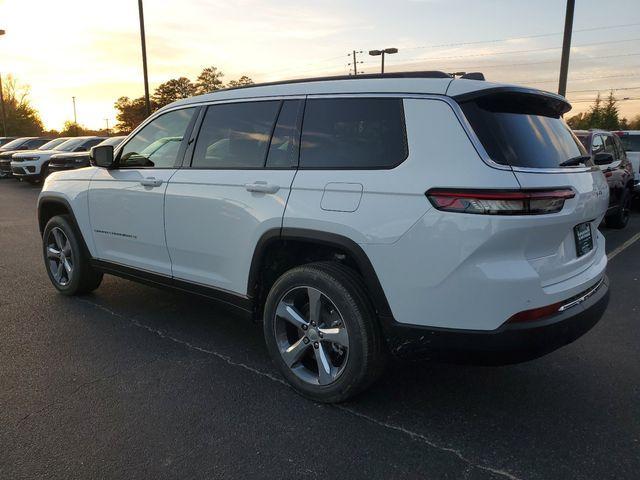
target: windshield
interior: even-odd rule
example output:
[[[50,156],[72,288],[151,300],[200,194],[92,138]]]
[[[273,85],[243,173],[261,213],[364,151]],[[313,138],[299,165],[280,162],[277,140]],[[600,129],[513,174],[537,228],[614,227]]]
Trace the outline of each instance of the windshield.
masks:
[[[528,95],[506,94],[502,93],[485,96],[461,103],[462,110],[491,159],[497,163],[514,167],[539,168],[557,168],[569,159],[587,155],[587,151],[571,131],[562,118],[545,103],[545,98]]]
[[[68,139],[66,138],[57,138],[59,139],[54,139],[44,144],[37,149],[39,150],[50,150],[66,141]]]
[[[112,137],[106,139],[97,145],[101,146],[114,146],[114,147],[120,144],[126,137],[122,136],[118,136],[120,137]]]
[[[59,151],[70,152],[74,150],[86,142],[86,138],[73,138],[65,141],[56,147],[55,150]]]
[[[635,152],[640,151],[640,134],[632,135],[627,134],[623,134],[623,135],[619,137],[623,145],[625,151]]]
[[[29,140],[28,138],[19,138],[9,142],[2,146],[3,151],[4,150],[9,150],[20,147],[22,144]]]

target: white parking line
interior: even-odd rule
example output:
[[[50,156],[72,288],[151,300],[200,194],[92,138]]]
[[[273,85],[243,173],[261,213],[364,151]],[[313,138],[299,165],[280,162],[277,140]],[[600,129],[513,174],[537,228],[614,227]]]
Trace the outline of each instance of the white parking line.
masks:
[[[629,240],[626,241],[620,246],[607,255],[608,260],[610,261],[616,256],[637,241],[640,240],[640,232],[631,237]]]

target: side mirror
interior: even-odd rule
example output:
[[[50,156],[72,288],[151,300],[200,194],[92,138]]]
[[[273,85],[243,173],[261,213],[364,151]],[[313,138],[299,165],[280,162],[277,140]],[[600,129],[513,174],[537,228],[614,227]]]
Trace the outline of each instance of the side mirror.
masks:
[[[610,153],[597,153],[594,157],[594,163],[597,165],[606,165],[610,164],[614,162],[614,158],[612,154]]]
[[[91,148],[90,153],[90,162],[92,166],[96,166],[105,168],[109,168],[113,167],[114,163],[114,150],[113,146],[107,145],[102,146],[95,146]]]

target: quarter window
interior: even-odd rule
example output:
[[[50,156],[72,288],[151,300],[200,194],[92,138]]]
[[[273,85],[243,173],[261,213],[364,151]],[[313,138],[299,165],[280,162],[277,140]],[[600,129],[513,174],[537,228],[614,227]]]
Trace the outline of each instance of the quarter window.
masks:
[[[178,161],[178,154],[183,137],[195,112],[195,108],[187,108],[166,113],[153,120],[140,130],[123,148],[120,155],[119,167],[174,168]]]
[[[408,155],[402,98],[330,98],[308,100],[305,107],[300,158],[300,168],[348,169],[393,168],[405,160]]]
[[[264,168],[268,146],[281,103],[280,101],[262,101],[260,102],[232,103],[213,105],[208,108],[199,133],[195,148],[192,164],[194,168],[222,168],[231,169]]]

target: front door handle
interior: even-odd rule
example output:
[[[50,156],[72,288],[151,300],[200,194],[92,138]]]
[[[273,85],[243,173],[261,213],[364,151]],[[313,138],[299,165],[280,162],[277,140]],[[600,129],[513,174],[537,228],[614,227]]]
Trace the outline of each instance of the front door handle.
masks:
[[[141,180],[140,179],[140,184],[146,187],[156,187],[160,186],[163,182],[163,180],[161,179],[157,179],[154,177],[148,177]]]
[[[281,188],[277,185],[272,184],[262,181],[257,181],[257,182],[245,184],[245,189],[250,192],[267,193],[272,194],[277,192]]]

